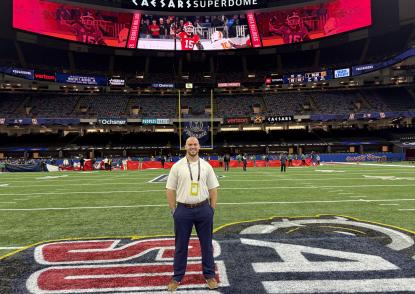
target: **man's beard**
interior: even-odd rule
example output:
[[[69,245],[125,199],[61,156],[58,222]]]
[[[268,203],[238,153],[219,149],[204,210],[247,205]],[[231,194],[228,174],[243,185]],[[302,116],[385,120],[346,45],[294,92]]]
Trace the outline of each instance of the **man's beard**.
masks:
[[[197,151],[191,152],[189,150],[188,154],[189,156],[194,158],[194,157],[198,156],[198,152]]]

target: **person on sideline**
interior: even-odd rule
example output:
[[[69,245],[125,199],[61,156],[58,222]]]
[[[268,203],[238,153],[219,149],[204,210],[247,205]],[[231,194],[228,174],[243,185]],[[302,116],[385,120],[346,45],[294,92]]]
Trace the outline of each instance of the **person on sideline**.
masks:
[[[280,156],[281,168],[281,172],[286,172],[287,156],[285,153],[282,153]]]

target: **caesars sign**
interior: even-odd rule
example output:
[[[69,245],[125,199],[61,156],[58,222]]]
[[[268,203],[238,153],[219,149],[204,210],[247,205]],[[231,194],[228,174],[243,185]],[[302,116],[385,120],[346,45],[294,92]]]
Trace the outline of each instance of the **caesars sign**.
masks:
[[[186,12],[193,11],[191,12],[203,11],[228,10],[253,9],[262,8],[266,6],[266,0],[156,0],[131,0],[130,2],[122,5],[128,8],[133,8],[145,10],[162,11],[179,11]]]

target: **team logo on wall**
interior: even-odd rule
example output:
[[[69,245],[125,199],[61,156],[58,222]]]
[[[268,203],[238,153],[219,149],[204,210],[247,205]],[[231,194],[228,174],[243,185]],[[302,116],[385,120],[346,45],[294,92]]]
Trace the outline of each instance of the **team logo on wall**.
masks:
[[[196,121],[192,121],[188,122],[185,122],[184,125],[183,136],[185,141],[186,139],[190,137],[196,137],[199,141],[200,145],[202,145],[208,141],[209,137],[209,124],[208,122]]]
[[[256,124],[262,124],[265,118],[262,116],[258,115],[253,118],[253,122]]]
[[[319,216],[307,218],[274,218],[225,226],[215,233],[213,243],[217,278],[220,282],[220,289],[208,293],[369,293],[413,293],[415,289],[415,258],[414,233],[401,229],[339,216]],[[0,293],[20,293],[49,294],[56,293],[164,293],[173,272],[174,238],[170,237],[141,239],[102,239],[52,242],[36,246],[3,259],[0,266]],[[206,293],[206,286],[202,274],[200,248],[198,238],[192,238],[189,245],[189,259],[187,273],[179,289],[185,293]]]

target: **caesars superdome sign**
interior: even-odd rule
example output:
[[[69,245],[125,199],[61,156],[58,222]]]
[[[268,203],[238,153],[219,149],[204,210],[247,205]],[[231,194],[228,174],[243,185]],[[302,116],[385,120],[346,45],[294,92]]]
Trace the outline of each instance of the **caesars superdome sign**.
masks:
[[[128,0],[124,6],[127,8],[133,8],[142,10],[163,11],[191,12],[206,11],[221,11],[226,10],[228,11],[246,9],[256,9],[265,7],[267,0]]]

